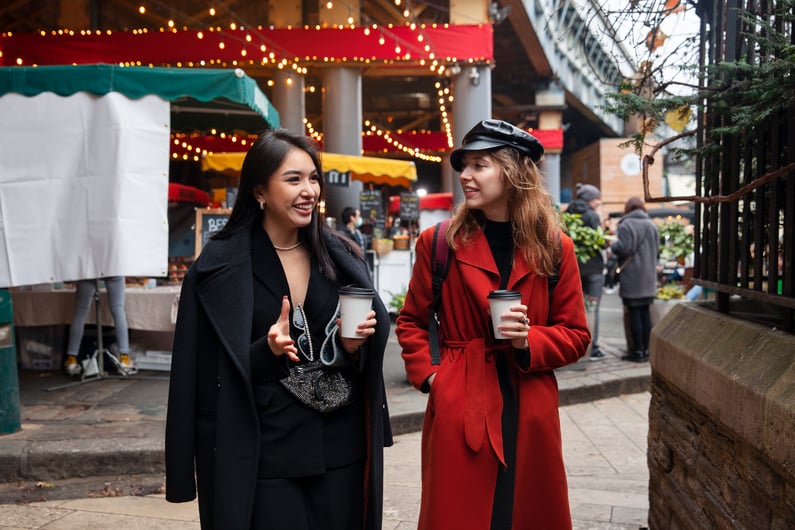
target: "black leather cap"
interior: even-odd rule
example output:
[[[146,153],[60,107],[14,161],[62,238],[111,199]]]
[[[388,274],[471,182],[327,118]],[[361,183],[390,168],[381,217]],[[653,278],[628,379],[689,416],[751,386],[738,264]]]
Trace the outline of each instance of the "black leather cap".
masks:
[[[452,167],[457,171],[461,171],[462,165],[462,159],[465,152],[474,151],[491,150],[503,147],[512,147],[530,158],[535,164],[539,161],[544,152],[543,146],[539,140],[529,133],[507,122],[500,120],[488,119],[478,123],[465,135],[461,147],[451,153],[450,160]]]

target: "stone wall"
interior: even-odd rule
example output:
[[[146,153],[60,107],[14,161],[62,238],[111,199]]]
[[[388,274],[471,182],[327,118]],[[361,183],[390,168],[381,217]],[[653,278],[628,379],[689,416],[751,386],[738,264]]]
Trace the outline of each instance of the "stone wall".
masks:
[[[649,494],[650,498],[649,525],[651,529],[768,529],[781,530],[795,528],[795,336],[713,311],[706,304],[682,303],[673,308],[654,329],[651,342],[652,396],[649,414],[648,462],[650,474]]]

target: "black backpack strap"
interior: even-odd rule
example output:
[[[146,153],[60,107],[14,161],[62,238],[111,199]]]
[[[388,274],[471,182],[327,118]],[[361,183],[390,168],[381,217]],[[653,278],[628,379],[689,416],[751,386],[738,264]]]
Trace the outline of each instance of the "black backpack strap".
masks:
[[[446,239],[446,233],[450,220],[448,219],[435,224],[432,242],[432,289],[433,297],[430,308],[430,316],[428,325],[429,337],[429,345],[431,353],[431,365],[440,365],[440,347],[438,311],[441,300],[441,288],[450,266],[451,251]]]

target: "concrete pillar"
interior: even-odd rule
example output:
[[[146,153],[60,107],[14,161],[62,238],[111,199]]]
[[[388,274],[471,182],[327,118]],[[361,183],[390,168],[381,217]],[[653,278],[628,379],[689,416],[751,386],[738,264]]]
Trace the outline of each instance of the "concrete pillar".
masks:
[[[276,70],[273,75],[274,84],[273,89],[273,104],[279,113],[281,127],[287,129],[293,133],[301,135],[305,134],[305,100],[304,96],[305,82],[304,76],[291,70]]]
[[[492,103],[491,70],[490,65],[466,65],[455,75],[453,87],[454,96],[452,117],[454,146],[459,148],[466,133],[478,122],[492,117]],[[453,191],[453,200],[456,205],[464,200],[463,192],[456,181],[449,184]],[[454,172],[453,180],[457,179],[457,173]]]
[[[562,125],[562,110],[565,105],[565,94],[562,88],[555,82],[544,88],[536,91],[535,104],[540,107],[538,129],[543,130],[561,129]],[[542,159],[541,168],[546,177],[546,188],[556,203],[560,203],[561,179],[561,159],[560,152],[551,152],[547,151]]]
[[[543,181],[547,190],[556,204],[560,204],[561,180],[561,155],[558,153],[545,153],[539,165],[539,169],[544,177]]]
[[[325,72],[323,86],[323,115],[324,151],[357,156],[362,156],[362,124],[363,120],[361,71],[357,68],[345,67],[332,67]],[[327,185],[326,190],[326,217],[337,217],[346,206],[359,207],[359,195],[363,188],[360,181],[349,181],[347,186]]]
[[[453,192],[455,195],[454,189],[457,185],[457,173],[454,172],[450,164],[450,156],[448,152],[442,155],[443,159],[441,163],[441,183],[440,192]]]

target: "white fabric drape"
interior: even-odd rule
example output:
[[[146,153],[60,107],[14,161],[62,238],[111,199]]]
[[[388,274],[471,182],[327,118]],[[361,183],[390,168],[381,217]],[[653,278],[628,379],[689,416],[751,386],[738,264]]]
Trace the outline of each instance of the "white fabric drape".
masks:
[[[44,92],[32,98],[10,93],[0,98],[0,287],[17,286],[109,276],[166,276],[168,255],[167,193],[168,189],[170,118],[168,102],[154,95],[134,100],[113,92],[100,97],[80,92],[67,98]]]

